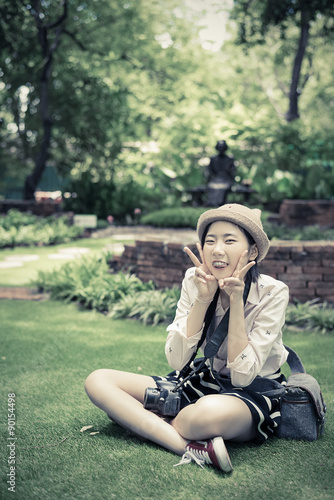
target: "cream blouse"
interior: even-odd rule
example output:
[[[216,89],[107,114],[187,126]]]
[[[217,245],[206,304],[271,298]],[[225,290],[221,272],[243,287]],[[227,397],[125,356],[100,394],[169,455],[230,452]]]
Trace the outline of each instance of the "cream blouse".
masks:
[[[252,283],[244,309],[245,315],[245,325],[248,338],[248,345],[236,358],[232,363],[227,360],[227,336],[213,361],[213,369],[220,374],[230,376],[233,386],[244,387],[249,385],[254,379],[258,375],[270,378],[286,361],[288,354],[282,342],[282,330],[285,320],[285,312],[289,299],[289,293],[288,288],[284,283],[266,275],[260,275],[257,283]],[[181,294],[176,313],[173,323],[167,327],[168,334],[166,342],[165,351],[168,362],[173,369],[181,370],[193,353],[201,336],[204,325],[198,333],[189,338],[186,334],[186,324],[188,315],[197,295],[197,289],[193,280],[195,272],[195,267],[188,269],[183,280]],[[225,313],[219,297],[216,309],[216,326],[218,325]],[[201,348],[204,349],[206,342],[205,340]]]

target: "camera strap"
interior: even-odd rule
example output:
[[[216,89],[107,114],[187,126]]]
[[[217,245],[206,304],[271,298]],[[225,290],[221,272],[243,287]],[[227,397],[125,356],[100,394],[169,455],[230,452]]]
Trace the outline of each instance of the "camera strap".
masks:
[[[220,291],[218,288],[212,301],[206,313],[204,321],[204,326],[201,338],[196,347],[195,351],[186,365],[181,370],[178,377],[182,379],[176,386],[175,390],[179,389],[189,378],[201,370],[206,363],[207,359],[213,358],[217,353],[228,333],[229,318],[230,310],[227,311],[215,330],[214,331],[215,316],[215,312]],[[207,335],[209,339],[204,349],[204,357],[199,365],[191,369],[191,364],[196,357],[198,351],[204,341]],[[243,295],[243,303],[245,304],[249,293],[251,282],[251,278],[246,278],[245,287]],[[191,370],[189,374],[189,369]]]

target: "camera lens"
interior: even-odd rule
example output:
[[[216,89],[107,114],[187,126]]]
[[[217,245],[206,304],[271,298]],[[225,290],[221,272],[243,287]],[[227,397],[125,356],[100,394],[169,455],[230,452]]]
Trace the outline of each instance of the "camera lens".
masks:
[[[151,410],[158,410],[158,405],[160,394],[160,390],[158,389],[152,388],[148,388],[145,390],[144,403],[144,408]]]

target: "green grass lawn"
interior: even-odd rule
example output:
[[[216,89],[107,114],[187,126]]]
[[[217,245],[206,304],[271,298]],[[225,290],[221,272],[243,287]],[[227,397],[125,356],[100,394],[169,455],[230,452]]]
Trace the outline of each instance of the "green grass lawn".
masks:
[[[39,257],[36,261],[24,262],[23,267],[16,267],[6,269],[0,268],[0,286],[29,286],[29,282],[36,278],[38,270],[53,270],[68,261],[61,259],[57,260],[48,258],[50,254],[56,254],[61,250],[67,249],[72,247],[87,248],[90,250],[89,255],[98,254],[105,251],[109,248],[111,252],[114,244],[126,243],[128,244],[132,242],[128,240],[124,242],[120,240],[112,240],[112,238],[84,238],[64,244],[49,246],[16,247],[15,249],[0,249],[0,261],[4,261],[6,257],[19,257],[22,255],[35,255]]]
[[[324,436],[316,442],[302,442],[273,439],[261,446],[250,444],[227,444],[235,471],[228,476],[210,467],[201,470],[195,463],[174,468],[179,458],[168,451],[134,436],[110,421],[104,414],[90,403],[84,391],[85,377],[96,368],[109,367],[147,374],[156,373],[163,374],[170,371],[164,356],[165,324],[152,328],[131,320],[112,320],[101,314],[90,311],[81,311],[73,304],[50,301],[34,302],[1,300],[0,304],[1,378],[1,431],[2,440],[0,498],[24,500],[157,499],[170,500],[187,499],[220,499],[236,498],[241,500],[330,499],[334,498],[333,459],[333,423],[334,389],[333,368],[334,336],[286,332],[285,341],[299,353],[308,371],[319,379],[328,408],[328,417]],[[8,453],[7,398],[9,393],[15,393],[16,413],[16,494],[7,491]],[[84,425],[93,427],[85,432],[79,432]]]

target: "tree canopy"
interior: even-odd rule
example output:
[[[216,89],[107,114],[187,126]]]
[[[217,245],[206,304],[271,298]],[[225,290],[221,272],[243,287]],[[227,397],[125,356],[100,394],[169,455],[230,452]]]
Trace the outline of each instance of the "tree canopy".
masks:
[[[269,29],[273,26],[279,28],[281,41],[290,42],[288,46],[294,53],[289,90],[285,92],[289,102],[288,110],[285,115],[287,121],[289,122],[299,118],[298,101],[304,87],[309,79],[312,66],[312,44],[309,37],[321,37],[322,41],[333,40],[334,34],[334,3],[330,0],[252,0],[234,0],[234,17],[237,21],[239,29],[238,36],[239,43],[249,46],[256,44],[264,44],[273,31]],[[308,58],[308,68],[302,73],[302,67],[304,58]],[[294,35],[290,27],[296,28],[298,33],[298,39],[294,41]]]

